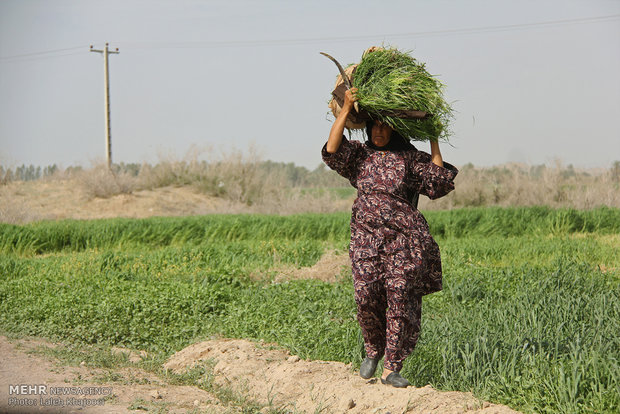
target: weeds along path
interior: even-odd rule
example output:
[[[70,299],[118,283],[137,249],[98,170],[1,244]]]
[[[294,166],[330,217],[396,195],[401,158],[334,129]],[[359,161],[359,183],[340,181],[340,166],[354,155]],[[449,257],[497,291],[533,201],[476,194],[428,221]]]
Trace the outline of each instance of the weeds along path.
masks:
[[[181,373],[197,365],[206,364],[212,371],[213,381],[220,386],[230,386],[260,402],[293,412],[314,413],[468,413],[487,413],[506,414],[517,412],[509,408],[478,400],[469,393],[437,391],[430,387],[399,389],[383,385],[375,378],[365,381],[352,369],[351,365],[335,362],[301,360],[298,356],[291,356],[288,352],[268,346],[258,346],[246,340],[212,340],[194,344],[175,354],[164,364],[165,368]]]

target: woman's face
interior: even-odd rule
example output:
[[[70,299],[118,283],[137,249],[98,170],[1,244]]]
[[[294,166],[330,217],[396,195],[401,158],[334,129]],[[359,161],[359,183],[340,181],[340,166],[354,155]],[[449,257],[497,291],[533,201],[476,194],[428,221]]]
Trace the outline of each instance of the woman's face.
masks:
[[[390,126],[379,121],[375,121],[371,129],[371,140],[374,145],[378,147],[383,147],[389,143],[391,135],[393,130]]]

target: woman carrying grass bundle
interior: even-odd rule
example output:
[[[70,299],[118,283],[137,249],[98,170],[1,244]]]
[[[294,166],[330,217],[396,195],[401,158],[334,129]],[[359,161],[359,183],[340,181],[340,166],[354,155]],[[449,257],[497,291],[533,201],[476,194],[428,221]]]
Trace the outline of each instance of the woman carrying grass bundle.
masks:
[[[352,266],[358,320],[364,339],[366,356],[360,368],[360,375],[366,379],[372,377],[381,358],[385,355],[382,383],[398,387],[407,387],[410,383],[400,375],[404,360],[413,350],[419,337],[422,296],[442,289],[442,274],[439,248],[430,234],[427,222],[410,200],[418,193],[434,199],[445,195],[454,188],[453,180],[458,171],[452,165],[443,162],[437,141],[431,139],[431,154],[419,151],[389,126],[379,121],[369,121],[367,125],[368,140],[365,144],[358,141],[349,141],[343,135],[345,124],[355,102],[357,89],[353,88],[346,92],[342,109],[332,126],[328,140],[322,150],[323,161],[330,167],[348,180],[359,191],[352,209],[350,255]]]

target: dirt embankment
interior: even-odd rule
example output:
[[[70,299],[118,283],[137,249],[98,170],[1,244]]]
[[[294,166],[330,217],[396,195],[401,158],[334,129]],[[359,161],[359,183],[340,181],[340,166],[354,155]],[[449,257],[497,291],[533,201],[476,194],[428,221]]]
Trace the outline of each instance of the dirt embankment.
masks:
[[[506,414],[516,412],[506,407],[478,400],[469,393],[437,391],[430,387],[399,389],[381,384],[376,378],[364,381],[350,366],[338,362],[316,361],[305,361],[282,350],[259,346],[244,340],[215,340],[195,344],[173,355],[164,366],[169,369],[181,372],[203,361],[214,361],[215,380],[219,385],[239,387],[261,403],[272,402],[275,406],[287,408],[294,412],[357,413],[489,413]]]
[[[260,203],[250,205],[204,194],[190,186],[169,186],[152,189],[138,190],[129,193],[112,195],[104,198],[90,196],[83,183],[73,180],[57,180],[21,181],[0,185],[0,222],[19,224],[42,220],[74,219],[125,218],[144,218],[158,216],[181,216],[226,213],[246,213],[291,214],[309,212],[329,212],[350,210],[353,199],[335,199],[327,195],[314,197],[297,195],[284,200],[267,198]]]
[[[164,368],[177,373],[183,373],[204,363],[216,389],[226,389],[255,406],[260,413],[349,413],[353,414],[372,413],[379,414],[394,413],[465,413],[505,414],[517,412],[507,407],[478,400],[469,393],[437,391],[430,387],[399,389],[383,385],[375,379],[363,380],[350,366],[338,362],[306,361],[272,345],[253,343],[245,340],[217,339],[194,344],[175,354],[164,364]],[[61,366],[38,354],[32,354],[31,350],[57,346],[44,341],[31,339],[10,340],[0,335],[0,352],[3,356],[0,372],[0,412],[15,413],[120,413],[143,412],[196,413],[245,413],[243,402],[232,402],[194,386],[176,385],[154,374],[138,368],[103,369],[81,366]],[[60,387],[85,390],[94,389],[102,393],[93,395],[52,395],[52,387]],[[15,385],[45,386],[46,394],[15,394]],[[139,356],[131,352],[130,359],[139,360]]]
[[[120,194],[105,198],[94,198],[87,195],[82,187],[71,181],[51,180],[47,181],[15,182],[0,187],[0,221],[14,223],[22,223],[41,220],[74,219],[92,219],[121,217],[132,218],[143,218],[157,216],[178,216],[228,212],[240,212],[241,207],[217,198],[202,194],[189,187],[165,187],[152,190],[143,190],[128,194]]]

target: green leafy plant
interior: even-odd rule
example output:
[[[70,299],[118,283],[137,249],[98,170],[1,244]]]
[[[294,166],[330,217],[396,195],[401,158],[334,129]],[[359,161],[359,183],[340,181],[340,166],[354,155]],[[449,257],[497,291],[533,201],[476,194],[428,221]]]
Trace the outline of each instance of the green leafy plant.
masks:
[[[370,114],[373,119],[377,119],[388,124],[406,138],[417,141],[436,140],[440,138],[447,139],[450,133],[449,128],[449,123],[452,116],[452,109],[443,96],[444,85],[427,71],[424,64],[418,61],[408,54],[393,48],[379,49],[366,53],[355,70],[353,77],[353,86],[358,89],[359,106]],[[399,111],[425,111],[431,115],[424,119],[418,119],[399,116]]]

